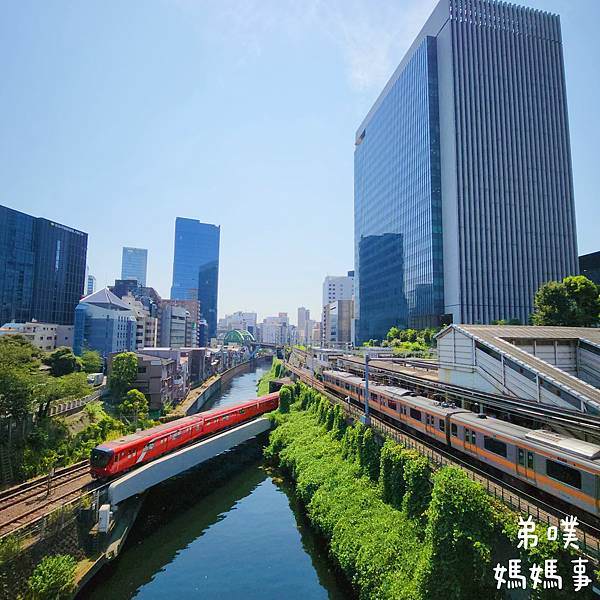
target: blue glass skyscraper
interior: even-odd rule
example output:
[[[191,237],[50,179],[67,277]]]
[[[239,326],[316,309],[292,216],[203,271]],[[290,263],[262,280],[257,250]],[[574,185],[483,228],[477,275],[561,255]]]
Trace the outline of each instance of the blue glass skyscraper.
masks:
[[[135,279],[140,285],[144,287],[146,286],[147,267],[147,259],[148,253],[147,249],[128,247],[123,247],[122,252],[122,257],[121,280],[131,280]]]
[[[220,232],[220,227],[210,224],[203,223],[198,220],[176,217],[173,274],[171,298],[177,300],[200,300],[200,316],[207,321],[209,339],[216,336],[217,320],[218,280]]]
[[[11,321],[24,322],[34,319],[41,322],[71,325],[74,321],[74,311],[84,291],[85,270],[87,250],[87,234],[50,220],[35,217],[0,205],[0,324]]]
[[[566,94],[559,16],[490,0],[441,0],[357,131],[355,145],[355,293],[358,341],[383,338],[391,325],[420,328],[446,321],[473,323],[516,318],[526,323],[532,310],[534,293],[543,282],[577,273],[577,250]]]

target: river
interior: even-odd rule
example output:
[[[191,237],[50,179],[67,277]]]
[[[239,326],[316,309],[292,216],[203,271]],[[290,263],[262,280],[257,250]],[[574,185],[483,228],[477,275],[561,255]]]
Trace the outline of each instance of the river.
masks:
[[[309,527],[294,495],[286,482],[264,468],[259,443],[250,441],[243,449],[213,459],[212,463],[153,489],[148,496],[124,550],[118,559],[103,569],[79,595],[77,599],[104,600],[124,600],[129,599],[154,600],[199,598],[204,599],[343,599],[352,596],[347,586],[335,573],[329,561],[326,548]],[[259,365],[254,371],[235,377],[206,408],[226,405],[254,397],[258,379],[268,369]]]

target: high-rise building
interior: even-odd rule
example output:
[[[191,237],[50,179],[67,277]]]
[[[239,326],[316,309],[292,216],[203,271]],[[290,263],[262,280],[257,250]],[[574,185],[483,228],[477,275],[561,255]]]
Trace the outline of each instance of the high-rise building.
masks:
[[[200,301],[201,318],[207,321],[209,338],[216,337],[217,323],[218,277],[219,259],[220,227],[191,219],[176,217],[173,274],[171,293],[171,298],[183,300],[192,299]]]
[[[352,342],[351,337],[353,313],[353,300],[337,300],[324,306],[322,314],[322,320],[321,343],[322,347],[346,347]]]
[[[34,320],[61,325],[73,325],[76,306],[84,292],[87,245],[87,234],[47,219],[35,217],[0,205],[0,322],[26,322]]]
[[[355,247],[357,340],[383,338],[391,325],[421,327],[448,321],[472,323],[515,318],[527,323],[536,289],[544,282],[578,272],[571,160],[560,17],[537,10],[489,0],[441,0],[357,131],[355,142]]]
[[[354,271],[349,271],[346,276],[326,276],[323,283],[322,292],[322,307],[337,300],[350,300],[353,298],[354,290]]]
[[[96,279],[94,275],[88,274],[86,280],[86,290],[85,295],[89,295],[94,293],[96,288]]]
[[[312,333],[312,324],[310,320],[310,310],[303,307],[299,307],[297,311],[298,343],[303,344],[310,343],[310,340]],[[309,324],[311,327],[309,330]]]
[[[122,252],[122,259],[121,280],[131,280],[135,279],[142,286],[146,286],[147,268],[147,257],[148,253],[147,249],[128,247],[123,247]]]
[[[600,250],[589,254],[579,256],[579,265],[580,273],[593,281],[598,285],[600,285]]]

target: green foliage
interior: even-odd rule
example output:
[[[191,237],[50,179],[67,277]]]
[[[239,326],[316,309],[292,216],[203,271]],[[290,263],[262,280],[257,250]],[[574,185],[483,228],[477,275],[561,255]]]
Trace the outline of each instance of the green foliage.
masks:
[[[54,556],[47,556],[37,565],[28,581],[28,586],[31,596],[35,600],[58,600],[70,598],[74,587],[75,579],[76,561],[71,555],[56,555]]]
[[[281,369],[282,361],[274,357],[273,356],[271,367],[269,371],[262,376],[258,384],[257,391],[258,395],[261,396],[267,395],[269,392],[269,382],[279,378],[279,373]]]
[[[405,449],[391,440],[386,440],[381,450],[380,459],[380,484],[384,501],[399,509],[402,507],[403,500],[406,488],[404,477],[404,467],[407,457]]]
[[[493,531],[491,503],[483,488],[473,482],[458,468],[446,467],[434,474],[434,484],[428,514],[428,522],[425,535],[427,562],[419,578],[419,587],[423,597],[433,600],[462,600],[466,598],[494,598],[496,593],[492,575],[491,550]]]
[[[140,391],[136,389],[130,389],[125,395],[119,406],[120,413],[131,419],[145,418],[148,414],[148,402],[145,395]]]
[[[363,428],[363,434],[360,440],[359,455],[359,461],[362,472],[372,480],[377,482],[380,468],[379,462],[380,454],[380,448],[375,439],[372,428]]]
[[[431,483],[432,471],[428,460],[417,452],[412,450],[404,450],[404,464],[403,475],[405,486],[405,494],[402,502],[402,506],[408,517],[416,520],[424,525],[426,521],[426,511],[431,499],[431,494],[432,488]]]
[[[86,373],[98,373],[103,371],[103,361],[101,355],[96,351],[88,350],[84,350],[80,358],[83,369]]]
[[[0,364],[0,415],[5,416],[10,415],[19,422],[23,421],[27,415],[31,412],[34,405],[35,392],[36,388],[36,378],[26,369],[9,364],[8,365]]]
[[[15,535],[11,534],[0,539],[0,568],[5,563],[9,563],[15,559],[19,555],[22,550],[22,541]]]
[[[533,325],[567,326],[591,327],[598,325],[600,321],[600,290],[596,284],[584,276],[579,275],[564,278],[562,282],[552,281],[543,284],[536,293],[534,300],[535,310],[531,317]]]
[[[137,377],[138,362],[135,352],[124,352],[113,357],[109,381],[109,386],[114,395],[119,398],[123,397],[126,392],[133,386]]]
[[[19,334],[9,334],[0,336],[0,365],[5,367],[12,366],[38,368],[43,353],[23,336]]]
[[[279,392],[279,411],[282,413],[288,413],[290,409],[290,405],[293,399],[293,395],[291,386],[286,385],[281,388]]]
[[[53,376],[58,377],[70,374],[75,372],[81,370],[81,362],[79,358],[75,356],[71,348],[65,347],[59,347],[44,358],[44,363],[48,365]]]

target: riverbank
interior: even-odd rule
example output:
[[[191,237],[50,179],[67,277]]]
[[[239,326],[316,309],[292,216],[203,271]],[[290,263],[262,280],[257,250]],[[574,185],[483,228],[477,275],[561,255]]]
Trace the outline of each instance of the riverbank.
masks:
[[[328,540],[331,555],[363,599],[458,600],[502,597],[503,590],[498,591],[493,575],[496,562],[505,563],[509,556],[521,559],[523,572],[527,575],[532,564],[544,564],[545,559],[556,559],[558,571],[563,578],[563,589],[532,589],[532,598],[572,598],[575,593],[572,582],[572,552],[563,550],[562,540],[548,542],[545,528],[537,527],[540,542],[537,547],[526,551],[517,549],[517,516],[495,501],[458,469],[448,466],[434,472],[426,458],[389,440],[380,446],[370,429],[359,424],[348,426],[340,406],[333,407],[328,400],[299,382],[291,387],[294,402],[289,414],[277,414],[273,417],[278,426],[271,434],[265,454],[291,477],[313,527]],[[577,592],[577,598],[592,598],[592,592],[590,586]]]

